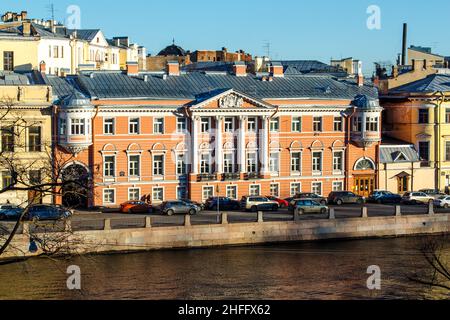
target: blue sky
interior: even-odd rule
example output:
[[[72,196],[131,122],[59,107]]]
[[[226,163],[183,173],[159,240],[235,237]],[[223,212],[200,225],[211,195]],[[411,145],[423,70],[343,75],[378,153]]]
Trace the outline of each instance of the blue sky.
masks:
[[[409,1],[405,0],[230,0],[223,1],[185,0],[158,1],[154,0],[129,0],[125,1],[97,0],[53,0],[56,9],[55,16],[57,20],[63,21],[67,18],[66,10],[69,5],[78,5],[81,10],[81,28],[101,28],[108,37],[120,35],[129,35],[131,40],[147,47],[148,51],[153,54],[157,53],[175,38],[177,44],[188,50],[203,49],[219,49],[224,46],[231,50],[243,49],[255,55],[266,54],[265,43],[270,42],[272,59],[314,59],[327,62],[332,58],[354,57],[363,60],[366,73],[371,73],[374,61],[394,61],[401,48],[402,22],[409,23],[409,44],[429,46],[437,53],[450,56],[450,33],[446,24],[447,19],[438,15],[450,11],[450,0]],[[1,0],[1,11],[16,11],[27,10],[32,18],[50,18],[49,0]],[[370,5],[378,5],[381,10],[381,30],[369,30],[365,24],[369,15],[366,11]]]

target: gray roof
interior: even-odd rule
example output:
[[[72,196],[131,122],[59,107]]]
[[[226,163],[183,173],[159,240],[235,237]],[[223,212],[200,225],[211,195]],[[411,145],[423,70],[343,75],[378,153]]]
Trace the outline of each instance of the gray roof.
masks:
[[[374,99],[378,98],[378,90],[372,86],[366,86],[362,87],[335,79],[329,76],[287,76],[280,78],[275,78],[271,81],[263,81],[257,76],[250,74],[244,77],[237,77],[228,73],[220,74],[210,74],[202,72],[183,73],[179,76],[170,76],[166,77],[161,74],[147,74],[145,81],[143,75],[137,77],[129,76],[122,72],[103,72],[84,73],[67,79],[91,98],[106,99],[115,98],[119,99],[134,98],[159,99],[184,99],[195,100],[198,96],[215,90],[226,89],[234,89],[259,99],[282,98],[315,99],[353,99],[358,95],[362,94]],[[55,87],[54,92],[58,92],[62,95],[67,94],[67,85],[64,80],[54,77],[48,77],[48,83]]]
[[[390,163],[405,163],[416,162],[420,161],[419,155],[414,146],[406,144],[404,145],[399,145],[393,144],[391,145],[384,145],[380,147],[380,159],[381,163],[389,164]]]
[[[390,91],[392,93],[433,93],[439,91],[447,92],[450,91],[450,75],[438,74],[433,74],[423,79],[401,86]]]
[[[28,85],[31,83],[30,82],[29,78],[25,75],[20,74],[12,72],[2,71],[0,71],[0,85],[6,85],[4,86],[13,85]]]
[[[319,61],[315,60],[282,60],[280,61],[273,61],[273,63],[280,63],[284,66],[285,72],[294,73],[294,69],[299,73],[325,73],[343,77],[347,75],[347,73],[338,67],[334,67]]]
[[[79,30],[71,29],[67,29],[66,32],[67,35],[73,34],[75,31],[77,34],[77,39],[84,40],[91,42],[95,37],[100,30],[101,29],[77,29]]]

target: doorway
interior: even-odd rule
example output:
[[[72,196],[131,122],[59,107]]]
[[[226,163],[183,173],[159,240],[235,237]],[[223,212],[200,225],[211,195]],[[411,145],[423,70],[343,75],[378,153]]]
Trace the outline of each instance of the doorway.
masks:
[[[355,178],[354,189],[356,194],[360,196],[367,197],[369,197],[375,190],[375,176],[371,175],[372,176],[359,176]]]
[[[88,170],[83,166],[79,164],[74,164],[64,169],[62,175],[62,179],[63,183],[62,192],[63,205],[69,208],[80,209],[88,209],[88,199],[89,195],[90,179]]]

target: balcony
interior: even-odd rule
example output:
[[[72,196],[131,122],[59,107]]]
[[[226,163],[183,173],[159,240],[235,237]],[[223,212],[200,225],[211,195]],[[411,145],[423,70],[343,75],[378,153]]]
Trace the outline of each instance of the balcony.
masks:
[[[260,177],[259,173],[254,172],[252,173],[247,173],[245,176],[245,180],[252,180],[259,179]]]
[[[240,180],[240,174],[238,173],[227,173],[223,174],[222,180],[225,181],[235,181]]]
[[[200,182],[212,181],[216,181],[217,179],[217,175],[215,174],[199,174],[197,177],[197,181]]]

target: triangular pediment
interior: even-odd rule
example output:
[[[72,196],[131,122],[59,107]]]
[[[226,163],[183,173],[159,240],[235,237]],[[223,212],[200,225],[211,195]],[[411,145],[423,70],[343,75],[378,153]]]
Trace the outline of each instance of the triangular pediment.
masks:
[[[276,107],[264,101],[233,89],[228,89],[224,90],[220,90],[209,93],[204,95],[200,97],[192,104],[191,109],[195,110],[204,109],[238,110],[241,109],[254,109],[275,110]]]

